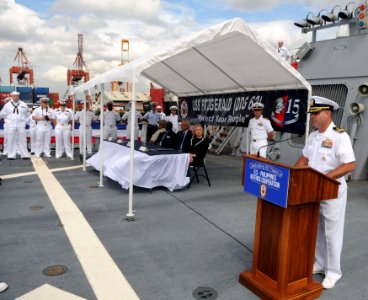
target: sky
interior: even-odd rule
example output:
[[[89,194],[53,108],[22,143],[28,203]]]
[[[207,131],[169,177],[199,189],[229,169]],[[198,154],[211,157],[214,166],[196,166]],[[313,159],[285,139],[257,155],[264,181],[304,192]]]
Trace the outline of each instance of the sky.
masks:
[[[51,92],[59,92],[62,98],[67,88],[67,69],[72,68],[77,52],[77,36],[80,32],[84,37],[83,52],[85,62],[92,78],[118,65],[121,59],[121,39],[129,39],[129,61],[134,60],[158,47],[168,45],[185,36],[229,19],[237,17],[244,19],[253,30],[266,42],[270,43],[276,47],[277,41],[281,39],[289,49],[295,49],[310,39],[309,35],[301,34],[301,29],[293,25],[294,22],[305,18],[309,11],[316,15],[323,9],[330,11],[336,4],[344,8],[349,1],[333,0],[216,0],[209,1],[191,0],[103,0],[0,0],[0,77],[3,85],[9,85],[9,68],[18,63],[13,61],[19,47],[22,47],[34,71],[35,87],[49,87]],[[144,91],[150,89],[147,84],[138,87]]]

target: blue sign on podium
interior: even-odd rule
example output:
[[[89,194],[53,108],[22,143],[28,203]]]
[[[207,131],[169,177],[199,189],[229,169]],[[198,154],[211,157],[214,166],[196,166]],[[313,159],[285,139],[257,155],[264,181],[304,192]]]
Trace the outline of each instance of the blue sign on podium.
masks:
[[[290,174],[289,169],[253,159],[247,158],[245,168],[244,191],[254,195],[262,199],[282,207],[286,208],[287,206],[289,179]]]

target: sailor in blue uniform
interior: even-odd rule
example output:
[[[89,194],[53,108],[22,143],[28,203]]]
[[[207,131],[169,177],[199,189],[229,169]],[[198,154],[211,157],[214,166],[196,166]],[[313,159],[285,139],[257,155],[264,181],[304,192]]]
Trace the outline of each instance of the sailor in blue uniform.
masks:
[[[152,135],[155,133],[158,128],[158,122],[159,122],[161,118],[160,114],[156,111],[156,106],[158,105],[154,102],[151,102],[151,111],[145,113],[144,117],[142,118],[148,122],[147,131],[146,140],[147,144],[151,139]]]

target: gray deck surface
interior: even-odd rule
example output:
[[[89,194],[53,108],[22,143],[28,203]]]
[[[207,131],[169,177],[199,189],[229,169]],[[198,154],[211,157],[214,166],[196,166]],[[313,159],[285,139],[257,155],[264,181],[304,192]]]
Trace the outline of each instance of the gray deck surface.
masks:
[[[241,159],[232,157],[208,155],[207,164],[212,186],[208,186],[202,177],[199,184],[194,181],[190,189],[172,192],[157,187],[150,193],[147,189],[135,188],[134,203],[136,219],[133,223],[123,220],[128,210],[128,192],[122,189],[119,184],[106,178],[104,188],[92,188],[99,181],[99,173],[91,168],[62,171],[53,173],[81,211],[118,266],[141,299],[194,299],[191,292],[200,286],[213,287],[218,293],[218,299],[259,299],[237,282],[239,273],[251,267],[256,203],[256,199],[242,191],[241,180]],[[46,283],[87,299],[97,299],[70,244],[57,215],[37,175],[4,180],[0,190],[0,282],[7,282],[10,289],[0,294],[0,299],[14,299]],[[367,181],[349,183],[349,187],[342,266],[343,276],[334,289],[324,292],[320,299],[368,299],[368,217]],[[0,168],[0,175],[34,171],[31,162],[22,160],[8,161],[3,159]],[[42,274],[42,269],[55,264],[67,265],[67,272],[59,276],[49,277]],[[46,159],[49,168],[78,165],[80,161],[71,161],[65,158],[58,159]],[[34,211],[29,207],[42,204],[43,209]],[[322,281],[322,276],[316,275],[315,279]]]

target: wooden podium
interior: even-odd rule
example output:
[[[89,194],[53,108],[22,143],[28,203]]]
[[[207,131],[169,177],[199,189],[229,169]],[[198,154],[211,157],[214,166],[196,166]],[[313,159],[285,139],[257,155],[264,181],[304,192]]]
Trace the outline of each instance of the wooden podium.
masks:
[[[289,178],[287,190],[287,208],[282,207],[258,198],[254,239],[254,248],[252,269],[241,273],[238,281],[262,299],[315,299],[321,295],[323,288],[320,283],[313,280],[312,276],[316,241],[320,201],[337,198],[339,182],[309,167],[292,167],[250,155],[244,155],[243,168],[243,183],[247,172],[244,168],[246,160],[261,162],[271,167],[281,167],[289,170]]]

